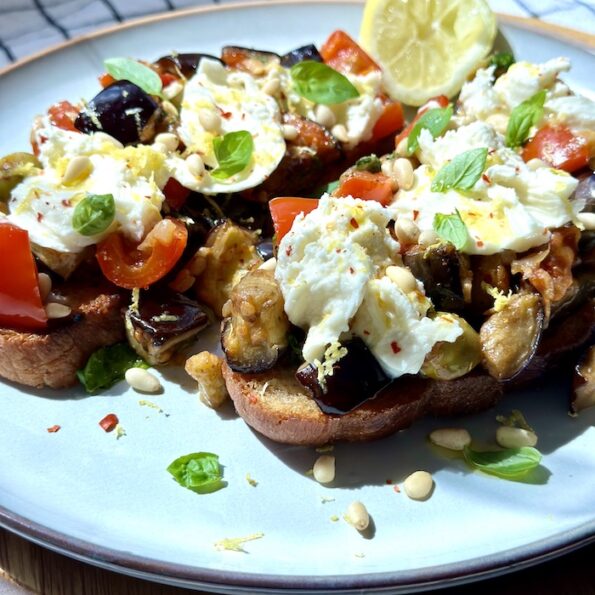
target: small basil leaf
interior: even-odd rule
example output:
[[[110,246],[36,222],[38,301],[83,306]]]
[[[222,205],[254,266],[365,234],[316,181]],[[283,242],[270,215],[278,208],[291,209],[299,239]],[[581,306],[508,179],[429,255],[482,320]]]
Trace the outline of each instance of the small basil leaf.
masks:
[[[543,108],[546,96],[545,90],[542,90],[517,106],[512,110],[508,124],[505,139],[506,146],[513,148],[520,146],[527,140],[531,127],[537,124],[540,120],[543,114]]]
[[[135,84],[147,93],[151,95],[161,96],[162,86],[162,81],[157,73],[147,66],[135,60],[124,58],[112,58],[104,61],[104,65],[108,73],[116,80],[127,80]]]
[[[444,192],[449,189],[466,190],[470,190],[481,176],[485,168],[488,151],[488,148],[480,148],[467,151],[456,156],[447,164],[438,171],[431,185],[432,192]]]
[[[324,185],[317,188],[310,194],[307,196],[310,198],[320,198],[326,193],[330,194],[338,188],[340,182],[337,180]]]
[[[102,233],[110,226],[114,219],[115,215],[115,202],[112,194],[97,195],[95,194],[89,194],[75,206],[72,221],[72,225],[75,231],[84,236],[91,236]]]
[[[454,214],[447,214],[437,213],[434,218],[433,227],[436,232],[442,239],[451,243],[459,250],[463,248],[469,238],[468,230],[457,209]]]
[[[359,92],[351,82],[345,76],[323,63],[307,60],[291,66],[290,73],[295,91],[301,96],[315,103],[329,105],[341,103],[359,96]]]
[[[506,479],[516,478],[523,475],[540,464],[542,456],[538,450],[532,447],[523,447],[516,449],[508,449],[500,451],[484,452],[477,452],[466,446],[464,452],[464,458],[469,465],[486,473]]]
[[[419,135],[422,129],[427,129],[434,139],[444,132],[453,114],[453,107],[450,105],[444,108],[437,108],[431,109],[422,114],[413,127],[407,138],[407,154],[411,156],[419,147]]]
[[[488,66],[495,66],[495,76],[498,77],[505,73],[515,61],[513,54],[508,52],[500,52],[492,55],[489,60]]]
[[[211,177],[222,180],[230,177],[235,174],[240,172],[246,168],[251,159],[254,148],[254,144],[252,136],[248,131],[238,131],[225,134],[223,137],[216,137],[213,141],[214,152],[219,166],[214,170],[210,172]]]
[[[150,366],[141,358],[134,351],[127,343],[119,343],[114,345],[102,348],[94,352],[89,358],[84,368],[77,371],[77,377],[88,393],[92,394],[98,392],[99,390],[106,389],[124,378],[125,373],[129,368],[136,367],[148,368]]]
[[[200,494],[205,494],[214,492],[225,487],[226,483],[222,479],[222,470],[219,464],[219,457],[213,453],[205,452],[198,452],[182,456],[174,460],[166,469],[180,485]]]
[[[377,173],[381,171],[381,160],[374,154],[370,154],[372,155],[362,157],[357,161],[355,165],[355,169],[359,171],[367,171],[373,173]]]

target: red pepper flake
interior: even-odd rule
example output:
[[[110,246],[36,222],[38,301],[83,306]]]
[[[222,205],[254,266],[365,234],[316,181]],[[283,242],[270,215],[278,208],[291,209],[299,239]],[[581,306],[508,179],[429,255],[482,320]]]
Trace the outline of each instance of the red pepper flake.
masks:
[[[492,212],[489,213],[489,218],[492,219],[493,219],[494,216]]]
[[[115,429],[119,422],[118,418],[115,414],[111,413],[103,418],[99,423],[100,427],[106,432],[110,432]]]
[[[354,268],[350,266],[349,269],[350,274],[354,274],[355,273],[355,269]]]
[[[371,334],[370,333],[368,330],[364,329],[363,332],[363,334],[367,336]]]
[[[413,221],[417,221],[415,220],[417,219],[419,215],[419,211],[417,210],[413,210]]]
[[[480,240],[477,240],[476,243],[477,247],[479,247],[480,248],[484,246],[484,242]]]
[[[39,212],[36,214],[36,218],[38,222],[41,222],[43,218],[43,214]]]
[[[401,491],[398,485],[394,485],[393,488],[393,489],[396,493],[400,493]]]
[[[492,183],[491,180],[487,174],[483,173],[482,176],[482,180],[487,183],[486,184],[490,185]]]
[[[386,483],[387,485],[391,485],[392,483],[392,479],[386,479]]]
[[[290,244],[286,249],[286,253],[287,257],[290,257],[292,253],[292,247]]]
[[[254,395],[250,395],[249,400],[250,404],[255,405],[258,401],[258,400]]]
[[[50,433],[54,433],[58,432],[61,428],[61,426],[59,425],[54,425],[48,428],[47,427],[47,432]]]
[[[61,204],[65,207],[70,207],[71,205],[71,200],[67,199],[63,199],[61,202]]]
[[[359,225],[356,219],[355,218],[351,218],[350,223],[351,226],[356,229],[359,228]]]
[[[392,341],[390,345],[392,350],[394,354],[398,354],[401,350],[400,346],[398,345],[397,341]]]
[[[231,112],[224,111],[219,108],[220,110],[220,114],[222,118],[227,119],[227,120],[231,118],[232,114]]]

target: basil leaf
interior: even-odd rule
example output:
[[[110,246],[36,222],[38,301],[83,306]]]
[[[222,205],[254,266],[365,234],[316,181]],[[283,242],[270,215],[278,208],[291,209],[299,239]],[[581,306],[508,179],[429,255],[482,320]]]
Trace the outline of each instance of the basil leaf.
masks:
[[[373,173],[377,173],[381,171],[381,160],[374,154],[370,154],[372,155],[361,157],[355,164],[355,169],[359,171],[367,171]]]
[[[95,194],[89,194],[75,206],[72,221],[72,226],[75,231],[84,236],[91,236],[102,233],[110,226],[114,219],[115,215],[115,202],[112,194],[97,195]]]
[[[447,164],[438,171],[431,185],[432,192],[444,192],[449,189],[466,190],[470,190],[481,176],[485,168],[488,151],[488,148],[480,148],[467,151],[456,156]]]
[[[450,105],[445,108],[437,108],[431,109],[422,114],[407,137],[407,154],[411,156],[419,147],[419,135],[422,129],[427,129],[434,139],[441,135],[446,128],[453,114],[453,107]]]
[[[119,343],[114,345],[102,348],[96,351],[92,354],[83,368],[77,371],[77,377],[88,393],[92,394],[104,389],[108,388],[124,378],[126,370],[133,367],[149,368],[150,366],[141,358],[136,353],[127,343]]]
[[[506,72],[515,61],[513,54],[508,52],[500,52],[492,55],[489,60],[488,66],[496,66],[495,73],[496,78],[497,78]]]
[[[108,73],[116,80],[127,80],[135,84],[148,94],[153,95],[161,96],[162,86],[162,81],[157,73],[147,66],[135,60],[127,58],[112,58],[104,61],[104,65]]]
[[[252,136],[249,132],[243,130],[225,134],[223,137],[216,137],[213,141],[214,152],[218,163],[218,168],[210,172],[211,177],[222,180],[230,177],[235,174],[240,172],[246,168],[250,161],[254,148],[254,144]]]
[[[338,179],[325,185],[317,188],[307,197],[312,198],[320,198],[326,193],[330,194],[337,189],[340,183]]]
[[[298,63],[291,67],[290,73],[295,91],[301,96],[315,103],[328,105],[341,103],[359,96],[359,92],[351,82],[345,76],[323,63],[307,60]]]
[[[520,146],[527,140],[531,127],[537,124],[543,115],[543,108],[546,96],[545,90],[542,90],[517,106],[512,110],[508,124],[505,139],[506,146],[513,148]]]
[[[214,492],[225,487],[226,483],[222,479],[222,470],[219,464],[217,455],[207,452],[198,452],[182,456],[174,460],[166,469],[180,485],[200,494],[205,494]]]
[[[532,447],[523,447],[516,449],[509,449],[492,452],[477,452],[466,446],[464,452],[464,458],[469,465],[486,473],[500,477],[505,479],[516,478],[523,475],[540,464],[542,456],[538,450]]]
[[[451,243],[459,250],[463,248],[469,239],[469,235],[466,226],[457,210],[454,214],[447,214],[437,213],[434,218],[433,227],[436,232],[442,239]]]

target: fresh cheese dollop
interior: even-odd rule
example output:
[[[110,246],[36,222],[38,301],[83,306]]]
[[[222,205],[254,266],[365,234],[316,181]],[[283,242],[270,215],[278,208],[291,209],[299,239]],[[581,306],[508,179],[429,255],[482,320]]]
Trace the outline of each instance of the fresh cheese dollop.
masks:
[[[422,285],[418,283],[416,290],[406,294],[385,274],[388,267],[398,262],[399,244],[390,235],[387,226],[392,217],[391,211],[378,203],[351,198],[334,198],[324,194],[316,209],[307,215],[296,218],[291,230],[280,242],[275,275],[285,299],[285,310],[291,322],[308,331],[302,354],[309,364],[323,359],[327,347],[353,335],[360,337],[368,346],[387,373],[393,377],[418,372],[426,355],[437,341],[454,341],[462,331],[456,321],[439,316],[432,318],[426,316],[431,304],[424,294]]]
[[[364,75],[344,74],[359,92],[358,97],[336,104],[323,106],[323,110],[328,110],[332,113],[331,122],[320,121],[320,106],[296,93],[292,85],[290,75],[286,70],[279,73],[282,88],[287,99],[289,111],[296,113],[328,127],[347,149],[353,148],[360,143],[371,139],[374,126],[378,120],[383,110],[383,103],[379,95],[383,92],[382,79],[382,73],[375,70]]]
[[[66,253],[78,253],[88,246],[96,243],[117,229],[134,242],[140,242],[148,232],[161,218],[160,211],[164,197],[161,190],[169,177],[165,155],[151,146],[145,145],[123,147],[117,140],[104,133],[84,134],[55,127],[45,116],[34,133],[40,150],[39,158],[43,168],[40,173],[26,177],[11,193],[8,220],[28,231],[32,242],[43,247]],[[90,236],[81,235],[73,227],[72,218],[76,205],[89,194],[112,194],[116,209],[114,221],[103,233]],[[71,161],[79,157],[87,157],[91,166],[86,176],[65,185],[64,176]]]
[[[543,244],[550,239],[550,229],[572,222],[577,222],[577,216],[583,205],[578,201],[570,202],[569,198],[579,182],[565,172],[548,167],[536,160],[527,164],[515,151],[504,147],[503,138],[486,122],[477,121],[448,132],[434,140],[425,129],[420,135],[418,156],[422,164],[414,171],[414,182],[411,189],[399,191],[390,207],[397,216],[405,216],[415,221],[420,230],[432,231],[435,214],[451,214],[458,211],[468,230],[469,239],[461,251],[471,254],[494,254],[507,249],[521,252]],[[448,190],[444,192],[433,192],[431,186],[437,171],[460,153],[483,147],[488,149],[487,168],[470,191]]]
[[[284,155],[286,147],[282,132],[280,111],[276,100],[261,89],[256,79],[248,73],[228,69],[217,61],[206,58],[201,60],[196,74],[186,83],[180,111],[180,124],[177,130],[179,136],[186,147],[186,154],[198,153],[208,168],[198,176],[180,156],[171,156],[167,161],[176,179],[185,187],[206,194],[238,192],[261,184],[277,167]],[[225,179],[214,178],[209,173],[209,169],[216,169],[218,165],[214,150],[213,141],[227,133],[247,130],[252,135],[254,148],[250,161],[243,170]]]

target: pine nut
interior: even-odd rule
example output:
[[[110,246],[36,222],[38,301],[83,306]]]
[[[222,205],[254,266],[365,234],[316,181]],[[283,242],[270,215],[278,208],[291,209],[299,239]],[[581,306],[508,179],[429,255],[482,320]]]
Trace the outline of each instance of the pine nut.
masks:
[[[396,148],[396,152],[399,157],[406,157],[408,154],[407,148],[408,146],[408,137],[404,137],[397,145]]]
[[[400,157],[395,162],[393,167],[394,175],[398,184],[401,189],[408,190],[412,188],[414,181],[414,176],[413,167],[411,163],[408,159]]]
[[[270,258],[259,266],[258,268],[262,270],[266,270],[275,271],[277,262],[276,258]]]
[[[38,273],[38,281],[40,292],[42,302],[45,302],[52,288],[52,281],[49,275],[45,273]]]
[[[508,117],[503,114],[492,114],[486,118],[486,122],[494,128],[498,133],[505,134],[508,124]]]
[[[315,114],[315,121],[322,126],[328,129],[330,129],[335,125],[336,121],[335,115],[331,109],[328,106],[321,104],[316,107]]]
[[[418,243],[424,247],[428,247],[439,242],[439,236],[432,230],[425,230],[420,233],[418,239]]]
[[[550,167],[544,161],[538,158],[533,158],[535,159],[530,159],[526,164],[529,169],[533,171],[536,171],[544,167]]]
[[[282,131],[284,139],[288,141],[293,141],[297,139],[299,133],[296,127],[285,123],[282,127]]]
[[[209,132],[218,133],[221,128],[221,119],[219,115],[215,112],[211,110],[207,109],[201,109],[198,114],[199,120],[204,129]]]
[[[178,138],[175,134],[171,133],[161,133],[155,136],[155,143],[160,143],[164,145],[168,150],[172,152],[176,150],[178,146],[179,142]]]
[[[73,185],[82,181],[89,176],[93,168],[91,160],[86,156],[76,156],[70,160],[67,166],[62,179],[62,184],[67,185]]]
[[[370,520],[368,511],[363,503],[359,501],[353,501],[348,507],[344,517],[347,522],[359,531],[364,531],[369,525]]]
[[[335,477],[335,457],[331,455],[321,455],[314,464],[313,469],[313,476],[316,481],[323,484],[332,482]]]
[[[432,443],[443,448],[455,451],[463,451],[465,447],[471,445],[471,437],[469,433],[466,429],[456,428],[441,428],[430,433],[429,438]]]
[[[496,440],[499,445],[505,448],[519,448],[527,446],[534,447],[537,443],[537,436],[534,432],[522,428],[507,426],[500,426],[496,433]]]
[[[170,101],[166,100],[165,100],[161,102],[161,109],[169,116],[173,118],[177,118],[178,114],[178,110],[177,109]]]
[[[410,270],[404,267],[394,266],[392,265],[386,268],[386,274],[390,280],[406,294],[416,290],[418,288],[416,280]]]
[[[270,79],[266,81],[263,87],[263,92],[267,94],[272,96],[278,93],[280,89],[280,79],[275,77]]]
[[[335,138],[341,142],[345,143],[349,141],[348,133],[346,127],[342,124],[337,124],[331,128],[331,132]]]
[[[71,307],[59,303],[51,302],[47,304],[45,308],[48,319],[56,319],[63,318],[69,316],[71,312]]]
[[[163,388],[159,380],[159,379],[145,369],[136,367],[128,369],[125,373],[125,380],[133,389],[140,392],[153,393],[157,392]]]
[[[100,131],[93,133],[93,138],[102,142],[108,143],[112,145],[117,148],[123,148],[124,145],[119,141],[107,133]]]
[[[407,217],[400,217],[396,219],[395,228],[395,233],[399,242],[405,245],[409,245],[416,244],[420,235],[420,230],[413,220]]]
[[[431,474],[425,471],[416,471],[407,477],[403,483],[404,490],[409,498],[417,500],[422,500],[427,498],[430,494],[433,488],[434,483]]]
[[[388,177],[393,177],[393,173],[394,160],[390,159],[385,159],[381,164],[381,172]]]
[[[166,98],[171,100],[181,93],[183,89],[183,85],[178,81],[174,81],[163,88],[163,94]]]
[[[188,156],[185,161],[189,171],[193,176],[197,177],[201,177],[204,173],[205,170],[203,161],[199,154],[194,153]]]
[[[595,231],[595,213],[582,212],[577,215],[578,221],[584,226],[586,231]]]

